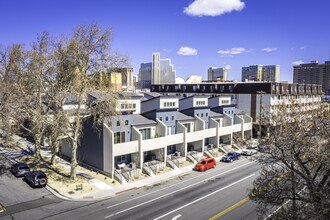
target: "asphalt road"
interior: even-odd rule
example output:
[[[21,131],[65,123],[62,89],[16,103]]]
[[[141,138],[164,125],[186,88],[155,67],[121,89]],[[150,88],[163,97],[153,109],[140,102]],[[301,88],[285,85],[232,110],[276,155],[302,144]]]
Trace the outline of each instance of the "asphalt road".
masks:
[[[209,219],[227,210],[228,212],[218,216],[218,219],[257,219],[254,205],[250,200],[231,210],[227,209],[231,207],[246,198],[248,189],[258,174],[260,167],[255,163],[245,159],[241,159],[232,163],[219,163],[216,168],[203,173],[197,172],[192,172],[182,177],[173,179],[155,186],[132,191],[111,199],[96,203],[86,205],[86,206],[54,215],[44,219],[77,219],[81,220],[86,219],[144,219],[187,219],[191,220],[198,219]]]
[[[25,183],[21,180],[16,178],[6,171],[7,166],[0,170],[0,203],[6,206],[7,210],[5,213],[0,213],[0,219],[75,219],[79,220],[90,219],[185,219],[193,220],[196,219],[209,219],[213,217],[215,219],[257,219],[254,202],[244,200],[247,196],[247,189],[252,186],[252,183],[258,174],[260,168],[257,164],[243,158],[232,163],[225,163],[219,162],[216,168],[202,173],[193,171],[184,175],[150,187],[144,187],[136,190],[130,191],[107,200],[95,202],[73,202],[60,200],[52,195],[45,189],[32,189]],[[6,186],[5,191],[2,185]]]

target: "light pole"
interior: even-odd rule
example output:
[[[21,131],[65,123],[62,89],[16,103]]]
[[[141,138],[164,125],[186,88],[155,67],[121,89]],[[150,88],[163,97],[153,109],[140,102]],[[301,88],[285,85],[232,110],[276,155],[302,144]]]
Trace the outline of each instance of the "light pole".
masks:
[[[257,91],[257,94],[260,94],[260,98],[259,113],[259,127],[258,136],[259,142],[260,144],[261,136],[262,120],[262,104],[263,94],[265,94],[265,92],[261,90],[262,91]]]

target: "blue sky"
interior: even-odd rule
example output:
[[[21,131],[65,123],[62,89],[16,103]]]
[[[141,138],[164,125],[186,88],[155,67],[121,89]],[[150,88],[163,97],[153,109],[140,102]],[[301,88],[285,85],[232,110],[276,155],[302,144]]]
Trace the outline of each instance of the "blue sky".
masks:
[[[45,30],[56,36],[71,34],[74,27],[80,24],[86,24],[98,22],[101,27],[112,28],[114,35],[112,48],[130,57],[131,65],[136,76],[141,63],[151,61],[152,52],[160,52],[161,58],[170,58],[177,72],[177,76],[185,79],[191,75],[201,75],[206,81],[207,75],[207,69],[212,66],[229,68],[229,79],[240,80],[242,67],[255,64],[270,65],[276,64],[280,65],[281,73],[280,77],[281,81],[292,81],[292,69],[293,63],[306,62],[317,60],[321,63],[329,59],[330,49],[330,19],[329,12],[330,0],[161,0],[46,0],[0,0],[0,45],[8,46],[14,43],[22,43],[28,45],[35,40],[38,34]]]

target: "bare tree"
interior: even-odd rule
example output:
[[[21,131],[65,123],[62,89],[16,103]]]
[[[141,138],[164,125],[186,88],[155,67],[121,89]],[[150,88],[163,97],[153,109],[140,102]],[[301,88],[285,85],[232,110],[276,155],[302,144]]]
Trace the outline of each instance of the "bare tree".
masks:
[[[82,128],[84,119],[92,115],[95,119],[95,123],[103,123],[105,117],[115,113],[115,104],[116,96],[111,92],[111,88],[106,89],[100,87],[96,88],[93,79],[96,73],[107,73],[107,69],[112,66],[125,63],[125,58],[110,54],[111,38],[112,34],[110,29],[102,29],[96,24],[80,26],[76,28],[72,37],[70,37],[58,53],[62,56],[62,62],[58,62],[58,66],[62,67],[62,71],[58,71],[58,81],[64,83],[63,92],[73,94],[76,107],[65,112],[67,120],[68,129],[66,133],[68,139],[71,145],[71,169],[70,178],[75,180],[76,174],[76,168],[78,164],[77,150],[79,145],[79,140],[82,134]],[[100,90],[101,97],[96,101],[92,103],[88,103],[88,93],[95,92],[96,89]]]
[[[8,48],[2,48],[0,51],[0,110],[1,126],[3,134],[6,139],[11,135],[14,124],[14,119],[17,109],[20,109],[21,104],[18,92],[17,82],[17,78],[18,74],[24,69],[25,57],[25,52],[23,49],[22,45],[16,44]]]
[[[319,110],[313,110],[303,114],[300,107],[293,106],[290,108],[282,108],[276,115],[272,115],[272,124],[268,127],[270,135],[265,137],[259,147],[263,152],[256,158],[262,165],[262,170],[260,175],[254,183],[254,187],[251,193],[253,195],[252,199],[258,203],[258,212],[261,219],[272,212],[271,219],[329,219],[330,215],[330,144],[329,140],[330,128],[330,117],[328,112],[323,112]]]
[[[25,71],[20,72],[18,79],[20,98],[25,103],[21,106],[23,114],[16,119],[21,121],[20,126],[33,137],[35,144],[35,154],[37,158],[41,158],[40,148],[47,122],[47,118],[45,116],[49,108],[44,101],[44,95],[47,90],[47,85],[44,77],[54,70],[51,61],[52,54],[51,39],[48,33],[44,32],[38,37],[37,41],[33,43],[32,48],[27,53]]]

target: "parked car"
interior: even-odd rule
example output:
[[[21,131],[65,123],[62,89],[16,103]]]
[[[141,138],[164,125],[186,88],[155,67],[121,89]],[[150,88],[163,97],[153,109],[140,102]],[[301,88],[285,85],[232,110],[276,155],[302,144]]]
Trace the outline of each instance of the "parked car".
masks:
[[[247,149],[252,149],[257,150],[258,148],[258,144],[256,143],[251,143],[253,144],[249,144],[246,148]]]
[[[195,165],[194,170],[204,172],[202,171],[206,171],[208,169],[214,168],[216,166],[216,162],[214,158],[208,157],[210,158],[204,158]]]
[[[231,152],[227,153],[225,156],[224,155],[220,161],[227,162],[231,162],[235,160],[238,160],[241,155],[240,153],[236,152]]]
[[[10,169],[11,172],[17,177],[23,177],[25,174],[26,173],[30,171],[30,170],[27,164],[23,162],[20,162],[13,164]]]
[[[241,155],[247,156],[251,156],[257,153],[257,150],[253,149],[244,149],[241,153]]]
[[[48,179],[46,175],[43,171],[38,170],[36,171],[31,171],[26,173],[24,179],[29,185],[33,187],[33,188],[38,186],[43,187],[47,185],[48,181]]]

